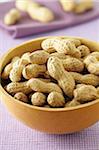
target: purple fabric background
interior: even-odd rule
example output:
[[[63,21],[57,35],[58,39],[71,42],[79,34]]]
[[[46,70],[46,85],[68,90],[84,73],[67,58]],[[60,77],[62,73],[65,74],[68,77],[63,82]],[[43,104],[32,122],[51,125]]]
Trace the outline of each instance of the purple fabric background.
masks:
[[[38,132],[27,127],[12,117],[8,112],[5,107],[1,102],[1,99],[0,102],[0,150],[99,150],[99,123],[97,123],[91,127],[82,131],[78,133],[67,135],[50,135]],[[13,47],[25,41],[35,38],[43,36],[62,35],[80,36],[83,37],[99,42],[99,19],[97,19],[97,20],[77,26],[66,29],[62,29],[57,31],[50,32],[38,35],[30,36],[25,38],[19,39],[13,39],[0,29],[0,54],[1,58],[2,56],[8,49]]]
[[[17,38],[22,37],[29,35],[43,32],[48,31],[54,30],[55,29],[59,29],[65,27],[69,27],[75,25],[80,24],[85,22],[96,18],[99,17],[99,4],[97,1],[95,4],[95,9],[92,10],[85,13],[81,15],[76,15],[71,13],[67,13],[63,11],[60,5],[56,0],[52,1],[47,1],[43,0],[42,4],[43,4],[48,7],[54,12],[55,16],[55,20],[50,23],[46,24],[31,20],[28,15],[24,14],[21,15],[23,16],[20,22],[15,25],[11,26],[8,26],[4,25],[3,20],[4,15],[8,12],[10,8],[15,7],[14,3],[12,2],[5,3],[0,5],[0,27],[6,30],[13,38]],[[40,1],[42,0],[38,0]]]

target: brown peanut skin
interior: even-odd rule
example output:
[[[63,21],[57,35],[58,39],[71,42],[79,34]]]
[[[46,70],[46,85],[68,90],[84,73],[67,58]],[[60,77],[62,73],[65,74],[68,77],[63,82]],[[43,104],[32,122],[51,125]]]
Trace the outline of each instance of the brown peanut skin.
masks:
[[[69,41],[75,45],[77,47],[81,45],[81,41],[79,39],[75,39],[69,38],[70,39],[62,38],[65,39],[67,41]]]
[[[32,89],[28,86],[27,85],[27,81],[25,82],[13,82],[9,83],[6,87],[7,92],[11,94],[15,94],[19,92],[23,92],[24,94],[28,94],[32,92]]]
[[[44,40],[41,45],[43,46],[41,47],[45,50],[50,49],[55,49],[55,51],[59,52],[57,53],[62,53],[71,55],[75,57],[80,58],[81,56],[81,55],[80,51],[75,48],[78,46],[80,46],[81,42],[79,40],[75,39],[67,39],[63,38],[65,39],[59,38],[51,38]]]
[[[11,69],[12,71],[13,65],[16,61],[20,59],[21,58],[17,56],[13,58],[10,63],[6,65],[2,73],[1,77],[4,79],[8,79],[10,74]]]
[[[89,72],[98,76],[99,76],[99,62],[95,62],[97,63],[93,63],[89,64],[87,68]]]
[[[69,55],[65,55],[64,53],[53,52],[55,53],[50,54],[49,57],[53,57],[54,56],[60,59],[66,59],[71,57]]]
[[[21,57],[21,60],[24,60],[26,65],[30,63],[29,58],[29,57],[31,53],[29,52],[24,53]]]
[[[45,64],[46,63],[48,58],[49,58],[49,53],[46,52],[42,50],[37,50],[39,51],[32,52],[29,56],[29,62],[35,64]]]
[[[90,73],[97,75],[99,75],[99,52],[92,52],[91,54],[87,56],[84,60],[84,65],[85,63],[86,67]]]
[[[65,70],[60,60],[61,59],[59,59],[56,57],[50,57],[47,64],[48,71],[50,75],[51,76],[56,80],[57,80],[59,85],[63,90],[66,95],[70,97],[74,96],[73,95],[73,91],[75,86],[75,82],[73,78],[69,72],[65,71]]]
[[[16,61],[20,59],[20,57],[18,56],[14,56],[16,57],[12,58],[11,62],[12,64],[16,62]]]
[[[27,83],[27,87],[28,86],[34,91],[45,93],[49,93],[53,91],[55,91],[61,93],[62,93],[62,91],[60,87],[56,84],[52,82],[48,83],[44,82],[46,81],[40,81],[42,80],[35,78],[30,79]]]
[[[81,57],[84,57],[89,55],[90,53],[90,49],[88,47],[84,45],[80,45],[80,46],[76,48],[81,52]]]
[[[14,97],[16,99],[23,102],[28,103],[28,97],[24,94],[25,93],[19,92],[15,94]]]
[[[84,60],[84,64],[86,65],[86,68],[89,64],[98,62],[99,56],[99,52],[94,52],[90,53]]]
[[[25,66],[24,61],[23,61],[20,59],[18,60],[14,63],[13,62],[13,67],[11,71],[10,70],[10,74],[9,77],[12,82],[16,82],[21,81],[22,76],[22,72],[24,67]]]
[[[39,92],[35,92],[31,97],[31,103],[35,106],[43,106],[46,102],[46,97],[43,93]]]
[[[81,86],[80,86],[76,89],[74,91],[74,99],[82,103],[91,101],[95,100],[99,98],[99,95],[96,88],[94,86],[90,85],[83,85]]]
[[[62,63],[64,67],[67,71],[80,72],[82,72],[84,68],[84,66],[83,61],[82,63],[79,59],[71,57],[66,59],[61,60]]]
[[[55,52],[56,51],[54,47],[54,44],[58,42],[60,39],[61,38],[49,38],[45,40],[41,43],[41,45],[42,49],[48,52],[49,53]]]
[[[27,79],[29,79],[37,77],[41,74],[45,72],[46,72],[46,66],[45,65],[31,64],[29,65],[28,65],[24,68],[22,73],[24,78]]]
[[[50,57],[54,56],[60,59],[61,59],[61,61],[64,67],[67,71],[81,72],[82,72],[84,68],[84,65],[82,61],[76,58],[72,57],[68,55],[62,54],[64,53],[59,53],[55,52],[55,53],[50,54]]]
[[[11,70],[10,72],[10,76],[9,77],[12,82],[16,82],[21,81],[22,75],[23,66],[19,66],[21,67],[16,67]]]
[[[65,40],[59,40],[57,44],[56,42],[54,45],[55,50],[59,53],[62,53],[70,55],[74,57],[79,58],[81,57],[81,55],[80,51],[76,48],[75,44],[72,43],[72,42]]]
[[[48,95],[47,100],[48,104],[52,107],[63,107],[65,103],[65,100],[62,94],[57,92],[53,92],[55,91],[52,92]]]
[[[11,71],[13,66],[12,63],[10,63],[6,66],[5,67],[2,73],[1,77],[4,79],[8,79],[9,77],[10,71]]]
[[[85,84],[87,84],[95,86],[99,86],[99,76],[97,76],[93,74],[89,74],[83,75],[79,73],[75,72],[70,72],[70,73],[74,79],[76,83]]]

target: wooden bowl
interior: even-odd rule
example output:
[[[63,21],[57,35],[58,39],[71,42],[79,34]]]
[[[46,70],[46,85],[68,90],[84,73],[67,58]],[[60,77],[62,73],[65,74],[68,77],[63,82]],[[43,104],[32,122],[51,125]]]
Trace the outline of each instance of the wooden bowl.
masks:
[[[0,87],[0,94],[2,98],[3,103],[5,104],[8,109],[17,119],[21,121],[28,126],[34,129],[48,133],[60,134],[67,133],[71,133],[82,130],[92,125],[98,121],[99,121],[99,100],[94,101],[89,103],[74,107],[68,108],[46,108],[38,107],[27,104],[26,104],[15,99],[6,92],[2,86],[1,84]],[[32,40],[16,47],[8,51],[0,61],[0,75],[4,67],[10,60],[12,58],[17,55],[21,55],[25,52],[29,51],[31,52],[36,49],[41,49],[40,43],[45,39],[49,37],[43,37],[45,38],[40,38]],[[83,44],[87,45],[88,47],[94,51],[98,50],[99,52],[99,46],[96,42],[90,41],[89,40],[76,37],[73,37],[81,40]],[[72,37],[64,37],[67,38],[74,38]]]

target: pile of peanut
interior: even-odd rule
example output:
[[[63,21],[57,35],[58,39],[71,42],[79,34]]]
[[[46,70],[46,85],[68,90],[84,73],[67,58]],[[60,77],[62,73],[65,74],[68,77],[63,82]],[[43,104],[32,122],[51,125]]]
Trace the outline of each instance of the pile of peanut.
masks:
[[[64,11],[69,12],[71,12],[79,14],[83,13],[94,8],[94,1],[92,0],[59,0],[62,7]]]
[[[41,43],[41,50],[36,50],[32,52],[28,52],[24,53],[21,57],[17,56],[13,58],[10,63],[6,65],[1,75],[3,82],[5,81],[10,82],[3,88],[16,99],[23,102],[37,106],[41,106],[50,108],[51,107],[55,108],[66,107],[70,107],[80,105],[92,101],[99,99],[99,50],[93,52],[85,45],[83,45],[79,39],[70,39],[54,37],[55,38],[49,38],[45,40]]]
[[[16,0],[15,3],[15,8],[10,9],[4,17],[4,23],[7,25],[13,25],[20,21],[22,18],[21,11],[27,13],[30,17],[31,19],[46,23],[54,20],[54,13],[48,8],[34,1],[30,0]]]

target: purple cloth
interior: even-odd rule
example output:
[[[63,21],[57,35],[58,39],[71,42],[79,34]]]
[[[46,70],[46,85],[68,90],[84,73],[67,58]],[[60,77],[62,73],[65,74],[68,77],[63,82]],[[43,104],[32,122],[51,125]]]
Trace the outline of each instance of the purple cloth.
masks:
[[[73,134],[67,135],[51,135],[38,132],[29,128],[18,121],[11,116],[6,109],[2,103],[1,105],[1,97],[0,99],[0,150],[99,150],[99,122],[94,125],[91,127],[81,132]],[[65,35],[72,36],[78,36],[91,39],[92,40],[99,41],[99,19],[98,19],[91,22],[85,23],[85,24],[69,28],[42,34],[28,37],[19,39],[13,39],[0,29],[0,52],[1,56],[3,54],[9,49],[16,46],[16,45],[20,44],[25,41],[35,38],[43,36],[56,36],[60,35],[67,36]]]
[[[77,15],[70,13],[68,13],[64,12],[59,3],[60,2],[55,1],[51,1],[49,2],[43,1],[42,4],[43,4],[51,9],[55,14],[55,20],[53,22],[46,24],[31,20],[29,16],[25,14],[22,14],[22,16],[23,16],[21,21],[15,25],[11,26],[8,26],[4,25],[3,20],[3,18],[5,14],[10,8],[15,7],[14,4],[14,2],[10,2],[2,4],[0,4],[0,27],[6,30],[13,38],[17,38],[29,35],[31,35],[43,32],[48,31],[54,30],[66,27],[68,27],[82,23],[96,18],[99,17],[99,3],[97,2],[96,1],[95,7],[96,8],[92,10],[85,13],[81,15]]]
[[[51,135],[38,132],[27,127],[23,125],[10,116],[3,106],[1,108],[0,131],[0,150],[99,150],[99,124],[97,124],[81,132],[73,134],[63,135]]]

